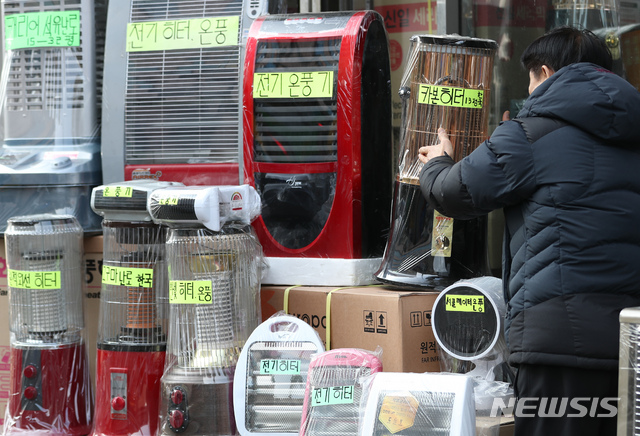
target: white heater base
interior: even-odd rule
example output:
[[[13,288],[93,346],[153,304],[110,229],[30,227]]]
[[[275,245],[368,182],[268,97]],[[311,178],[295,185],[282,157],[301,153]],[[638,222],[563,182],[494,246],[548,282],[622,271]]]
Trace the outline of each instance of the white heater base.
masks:
[[[378,283],[375,276],[382,263],[382,258],[357,259],[308,258],[265,257],[265,266],[262,273],[262,284],[279,285],[326,286],[358,286]]]

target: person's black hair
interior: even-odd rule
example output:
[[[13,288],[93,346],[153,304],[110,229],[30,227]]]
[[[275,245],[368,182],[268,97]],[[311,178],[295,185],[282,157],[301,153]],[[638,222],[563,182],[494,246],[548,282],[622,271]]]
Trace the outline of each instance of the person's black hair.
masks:
[[[596,64],[608,70],[613,68],[613,60],[610,52],[604,41],[587,29],[582,30],[567,26],[563,26],[551,30],[535,40],[526,48],[521,57],[521,62],[526,71],[532,71],[537,77],[540,73],[542,65],[546,65],[554,71],[571,64],[581,62],[588,62]]]

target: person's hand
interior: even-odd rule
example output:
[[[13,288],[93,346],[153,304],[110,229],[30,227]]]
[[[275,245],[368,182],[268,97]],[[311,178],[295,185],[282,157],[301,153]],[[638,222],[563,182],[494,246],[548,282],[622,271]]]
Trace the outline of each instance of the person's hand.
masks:
[[[425,164],[430,160],[436,157],[443,156],[446,154],[452,157],[454,152],[451,142],[444,128],[439,128],[438,133],[439,143],[432,146],[426,146],[420,147],[418,151],[419,153],[418,157],[421,162]]]

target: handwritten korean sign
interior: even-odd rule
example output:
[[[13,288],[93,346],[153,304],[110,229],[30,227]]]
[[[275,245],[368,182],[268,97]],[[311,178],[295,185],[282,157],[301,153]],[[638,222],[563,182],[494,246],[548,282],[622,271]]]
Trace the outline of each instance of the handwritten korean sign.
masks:
[[[8,50],[36,47],[75,47],[80,46],[80,11],[57,11],[53,12],[38,12],[6,15],[4,19],[5,45]]]
[[[312,72],[293,72],[271,73],[254,73],[254,77],[253,98],[329,98],[333,97],[333,71],[316,71]]]

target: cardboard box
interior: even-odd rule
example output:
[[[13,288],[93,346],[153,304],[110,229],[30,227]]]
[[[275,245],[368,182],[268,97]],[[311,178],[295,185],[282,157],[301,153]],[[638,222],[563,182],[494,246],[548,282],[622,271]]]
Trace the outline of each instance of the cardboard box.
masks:
[[[96,347],[96,341],[98,328],[99,308],[101,284],[102,256],[103,249],[102,236],[85,237],[84,243],[86,276],[86,282],[84,305],[85,337],[88,357],[93,385],[95,386]],[[0,238],[0,319],[3,323],[0,327],[0,428],[4,423],[5,410],[10,390],[10,373],[9,350],[10,343],[9,322],[9,306],[6,256],[4,239]]]
[[[379,286],[337,288],[331,287],[301,287],[263,286],[261,290],[262,312],[264,320],[286,307],[286,312],[296,316],[310,324],[316,330],[328,349],[345,348],[359,348],[374,351],[379,345],[382,349],[383,367],[385,371],[396,372],[440,372],[438,348],[431,327],[431,309],[439,292],[425,292],[399,291]]]

